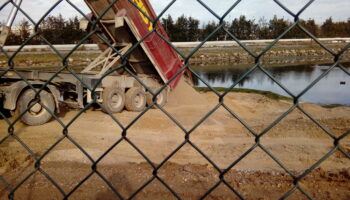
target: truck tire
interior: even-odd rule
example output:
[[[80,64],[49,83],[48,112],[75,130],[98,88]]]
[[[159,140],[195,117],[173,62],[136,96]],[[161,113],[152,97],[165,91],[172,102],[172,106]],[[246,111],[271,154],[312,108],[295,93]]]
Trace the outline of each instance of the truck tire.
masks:
[[[120,112],[124,109],[125,103],[125,94],[123,90],[119,88],[108,87],[103,89],[103,105],[106,110],[112,113],[116,113]]]
[[[157,96],[157,104],[161,107],[163,107],[167,102],[167,92],[168,91],[164,90]],[[146,97],[147,104],[148,106],[152,105],[153,101],[153,95],[151,93],[147,92]],[[151,107],[155,109],[158,107],[156,106]],[[156,91],[156,89],[151,89],[154,91]]]
[[[144,110],[146,105],[146,97],[145,93],[141,88],[137,87],[131,87],[126,93],[125,102],[125,106],[127,110],[135,112],[140,112]]]
[[[35,93],[32,89],[28,89],[22,93],[18,100],[17,105],[18,114],[25,113],[21,118],[21,121],[26,124],[32,126],[36,126],[44,124],[48,122],[52,117],[52,115],[42,106],[38,103],[36,104],[27,111],[26,111],[29,106],[33,103],[35,102]],[[44,90],[40,92],[40,103],[44,105],[53,113],[55,112],[55,101],[53,96],[48,92]]]

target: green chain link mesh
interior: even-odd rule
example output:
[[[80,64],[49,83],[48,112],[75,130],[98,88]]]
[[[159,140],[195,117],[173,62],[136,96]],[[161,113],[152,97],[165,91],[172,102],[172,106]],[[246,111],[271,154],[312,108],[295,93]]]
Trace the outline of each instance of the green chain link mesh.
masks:
[[[28,107],[27,111],[37,103],[47,110],[62,127],[62,136],[41,155],[37,156],[23,140],[14,133],[16,124],[25,113],[21,113],[14,121],[8,120],[4,114],[0,112],[8,127],[1,127],[2,130],[7,128],[8,133],[4,138],[0,138],[0,145],[11,138],[19,142],[35,160],[34,170],[15,185],[9,185],[7,181],[0,175],[0,182],[6,185],[9,192],[8,199],[14,199],[16,191],[20,189],[24,182],[38,172],[44,175],[63,195],[63,199],[67,199],[74,193],[94,174],[100,177],[120,199],[126,199],[104,176],[98,169],[99,162],[115,147],[123,141],[129,143],[153,168],[153,176],[127,198],[132,199],[154,180],[159,180],[178,200],[183,198],[158,175],[159,170],[179,151],[187,144],[191,146],[203,156],[217,171],[220,175],[217,181],[200,199],[207,198],[220,184],[224,184],[241,199],[245,199],[242,194],[225,180],[225,175],[244,158],[257,148],[261,149],[292,177],[294,186],[280,198],[285,199],[298,190],[309,199],[314,199],[307,191],[300,186],[299,182],[338,150],[349,160],[350,155],[340,146],[340,142],[349,135],[350,130],[337,137],[299,105],[299,99],[324,77],[335,68],[339,68],[350,76],[349,72],[340,63],[340,56],[349,49],[350,43],[338,52],[326,47],[321,41],[302,26],[298,17],[315,1],[311,0],[297,13],[292,12],[278,0],[273,0],[276,4],[294,18],[294,22],[278,37],[259,54],[253,52],[224,27],[224,21],[230,12],[234,10],[236,6],[240,4],[241,0],[236,1],[221,17],[202,0],[196,0],[205,9],[221,22],[213,32],[208,35],[203,41],[186,56],[157,31],[156,27],[148,34],[136,43],[128,52],[123,55],[99,33],[98,24],[103,15],[94,20],[89,19],[71,0],[60,0],[51,7],[37,23],[22,8],[18,7],[19,11],[35,25],[35,33],[23,43],[17,51],[11,55],[4,49],[0,48],[1,53],[8,58],[8,67],[0,73],[0,78],[10,71],[21,77],[36,94],[36,101]],[[187,129],[168,112],[156,103],[149,106],[125,127],[117,118],[107,111],[97,99],[95,91],[102,79],[122,67],[155,97],[165,90],[169,83],[186,70],[190,70],[194,76],[201,81],[217,95],[218,104],[188,131]],[[334,57],[334,62],[331,67],[310,84],[301,92],[296,95],[272,76],[261,64],[261,58],[294,27],[298,27],[311,38]],[[334,146],[320,159],[309,168],[299,175],[297,175],[289,169],[259,141],[264,135],[294,110],[300,110],[328,135],[334,142]],[[244,79],[257,69],[261,70],[294,99],[293,105],[269,126],[259,133],[255,131],[224,103],[224,97]],[[249,54],[255,61],[255,65],[238,79],[235,83],[224,92],[220,93],[198,75],[189,65],[189,60],[211,37],[222,29]],[[225,169],[221,169],[197,146],[190,139],[191,133],[195,130],[219,108],[224,108],[248,130],[255,138],[255,144]],[[153,91],[144,84],[140,78],[126,67],[127,63],[127,57],[154,31],[173,48],[185,62],[184,67],[179,71],[158,91]],[[154,106],[156,106],[184,132],[184,141],[157,166],[128,138],[128,130]],[[93,106],[93,104],[98,104],[115,122],[122,130],[120,138],[99,159],[94,160],[81,145],[70,136],[68,129],[86,110]],[[88,20],[94,28],[67,54],[63,55],[46,39],[40,35],[40,25],[43,19],[49,15],[58,5],[64,1],[68,3]],[[93,101],[85,106],[68,124],[63,123],[58,116],[51,112],[44,104],[40,103],[40,94],[51,82],[56,77],[63,71],[68,71],[86,88],[92,92]],[[77,185],[71,191],[67,192],[41,167],[41,163],[47,154],[65,139],[71,141],[91,162],[91,172]],[[68,60],[72,54],[94,34],[102,40],[122,58],[122,64],[106,72],[94,87],[89,87],[70,66]],[[41,88],[36,88],[17,70],[13,60],[33,37],[40,37],[61,59],[62,65]],[[154,24],[172,7],[176,0],[172,0],[159,15],[157,19],[152,19],[137,6],[132,0],[128,1],[146,15]],[[5,8],[8,4],[16,6],[13,1],[7,1],[0,7],[0,11]],[[114,0],[105,9],[104,15],[118,1]]]

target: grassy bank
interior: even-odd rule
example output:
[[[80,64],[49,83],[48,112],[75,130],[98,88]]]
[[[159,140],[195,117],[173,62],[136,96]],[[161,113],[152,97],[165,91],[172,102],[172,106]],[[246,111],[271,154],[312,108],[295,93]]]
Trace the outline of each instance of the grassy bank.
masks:
[[[251,89],[241,88],[235,88],[229,92],[240,93],[248,93],[259,94],[267,97],[274,100],[282,100],[292,102],[293,100],[293,98],[281,95],[268,91]],[[343,107],[348,107],[347,105],[337,104],[328,104],[330,105],[324,104],[320,104],[321,107],[332,109],[332,108]],[[209,88],[205,87],[195,87],[195,90],[201,92],[211,92],[213,91]],[[226,88],[219,87],[215,87],[213,88],[219,92],[224,92],[228,89]]]
[[[292,98],[281,95],[268,91],[251,89],[241,88],[235,88],[229,92],[242,93],[251,93],[263,95],[271,99],[278,100],[283,100],[290,101],[294,100]],[[213,91],[209,88],[205,87],[195,87],[196,90],[200,92],[209,92]],[[227,90],[227,88],[217,87],[215,87],[213,88],[219,92],[223,92]]]
[[[277,45],[273,47],[262,56],[259,62],[264,65],[269,65],[275,66],[288,65],[298,63],[302,63],[306,64],[311,63],[326,63],[333,62],[334,58],[332,55],[318,45]],[[196,65],[203,67],[210,65],[241,65],[254,64],[255,60],[253,56],[250,55],[240,47],[226,47],[224,48],[204,48],[200,49],[191,57],[190,62],[191,64]],[[250,46],[247,48],[256,54],[254,55],[259,55],[267,47],[255,46]],[[335,52],[339,52],[343,47],[342,45],[338,44],[330,44],[326,46],[331,49]],[[340,58],[342,62],[350,62],[350,52],[346,51]],[[184,55],[189,55],[192,49],[183,49]]]
[[[298,63],[306,64],[315,63],[319,64],[332,62],[334,58],[327,52],[317,45],[312,44],[304,45],[277,45],[270,49],[261,59],[261,64],[274,67],[283,66],[290,66],[291,62],[294,65]],[[214,48],[202,48],[194,54],[190,60],[191,65],[200,68],[204,68],[208,69],[212,68],[211,65],[223,66],[228,65],[235,67],[250,66],[254,63],[255,59],[251,56],[240,47],[236,47]],[[34,68],[40,67],[61,66],[62,64],[62,59],[58,56],[51,52],[39,52],[32,50],[34,51],[20,53],[15,57],[14,62],[17,67]],[[99,55],[97,52],[81,51],[78,53],[73,53],[70,57],[69,62],[70,66],[86,66]],[[266,47],[258,46],[249,46],[248,48],[257,54],[258,54]],[[327,46],[337,52],[343,47],[341,44],[327,44]],[[0,67],[7,67],[7,59],[4,55],[0,55]],[[347,51],[341,58],[342,61],[346,62],[350,61],[350,52]],[[179,48],[185,55],[189,55],[193,49],[185,48]]]
[[[46,53],[42,54],[34,53],[33,54],[27,53],[23,54],[19,53],[21,54],[16,55],[13,60],[15,65],[17,69],[30,70],[30,69],[43,70],[53,70],[57,69],[63,65],[62,59],[57,55],[53,53]],[[82,69],[94,60],[100,54],[92,53],[93,54],[87,53],[75,53],[70,56],[68,60],[69,66],[74,69]],[[0,67],[8,67],[8,58],[3,55],[0,55]]]

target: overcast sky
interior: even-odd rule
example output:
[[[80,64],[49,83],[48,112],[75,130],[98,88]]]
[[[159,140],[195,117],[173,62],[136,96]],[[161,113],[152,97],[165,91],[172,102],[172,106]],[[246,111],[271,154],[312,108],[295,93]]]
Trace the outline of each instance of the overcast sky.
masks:
[[[235,9],[231,11],[226,20],[231,20],[240,16],[241,15],[245,15],[251,19],[258,19],[262,17],[269,19],[275,15],[292,20],[291,16],[277,5],[273,0],[242,0]],[[312,18],[315,19],[317,23],[321,23],[327,18],[331,17],[336,21],[346,21],[350,16],[350,0],[316,0],[301,16],[301,18],[306,19]],[[183,14],[194,17],[201,20],[203,22],[207,22],[216,18],[195,0],[177,0],[171,8],[167,11],[165,15],[169,14],[175,17],[175,18]],[[22,8],[36,21],[40,19],[44,14],[57,0],[23,0]],[[201,0],[204,2],[220,15],[224,14],[235,1],[231,0]],[[72,8],[69,4],[64,1],[51,13],[56,16],[60,13],[65,17],[79,16],[79,13]],[[286,5],[289,9],[295,13],[305,5],[308,1],[306,0],[280,0],[280,2]],[[161,12],[171,0],[150,0],[157,13]],[[86,13],[90,11],[89,10],[84,3],[83,0],[70,0],[74,3]],[[0,11],[0,21],[4,22],[7,18],[10,8],[8,5],[6,8]],[[16,22],[23,18],[23,15],[18,15]],[[0,6],[7,0],[0,0]]]

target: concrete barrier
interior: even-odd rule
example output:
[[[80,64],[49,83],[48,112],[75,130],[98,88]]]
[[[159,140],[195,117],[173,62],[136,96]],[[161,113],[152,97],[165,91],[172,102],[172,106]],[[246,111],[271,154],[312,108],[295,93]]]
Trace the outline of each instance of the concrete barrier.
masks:
[[[208,41],[202,46],[205,48],[219,48],[236,46],[240,45],[234,41]],[[27,52],[36,51],[40,52],[51,51],[51,48],[47,45],[27,45],[21,50]],[[283,45],[283,44],[287,45],[292,44],[301,44],[314,43],[313,39],[281,39],[279,44]],[[319,40],[324,43],[332,44],[345,43],[350,43],[350,38],[320,38]],[[266,45],[274,41],[275,40],[242,40],[241,42],[247,46]],[[173,45],[178,48],[194,48],[201,44],[201,42],[174,42]],[[99,51],[98,45],[94,44],[83,44],[77,49],[83,51]],[[70,44],[66,45],[54,45],[55,48],[60,51],[68,51],[72,50],[75,46],[75,44]],[[4,46],[4,50],[8,52],[13,52],[17,50],[20,46]]]

